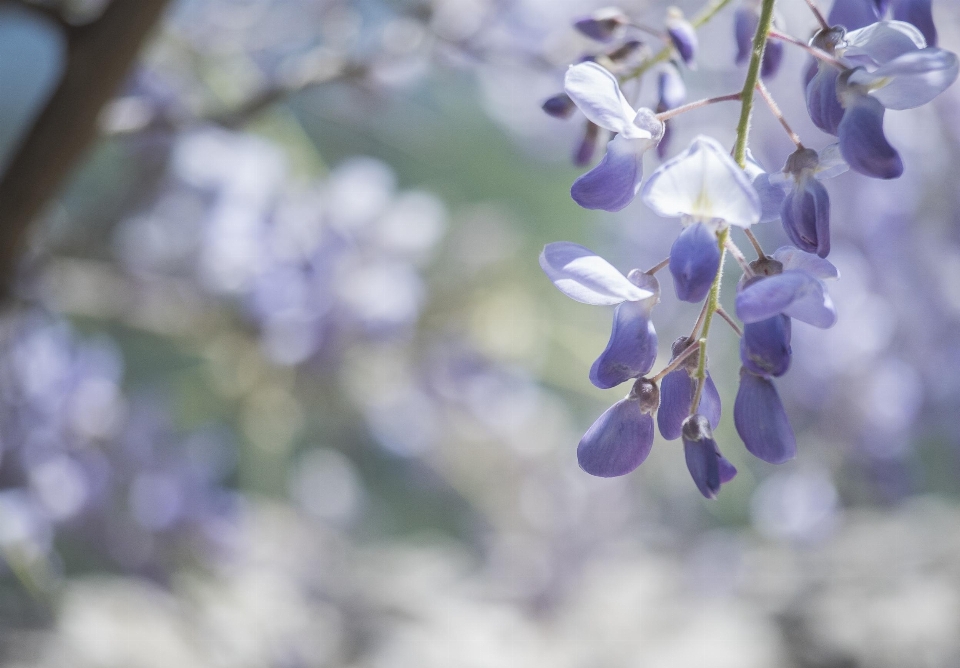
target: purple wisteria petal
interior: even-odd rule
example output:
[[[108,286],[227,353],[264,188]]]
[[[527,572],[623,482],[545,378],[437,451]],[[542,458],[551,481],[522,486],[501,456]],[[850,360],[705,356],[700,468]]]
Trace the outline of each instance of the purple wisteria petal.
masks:
[[[783,270],[799,270],[821,280],[839,278],[839,271],[832,263],[827,260],[810,253],[803,252],[792,246],[784,246],[777,249],[771,256],[781,263]]]
[[[700,415],[693,415],[686,420],[682,430],[685,458],[688,469],[698,489],[705,498],[712,499],[716,498],[722,484],[732,479],[736,474],[736,469],[722,457],[706,418]]]
[[[873,0],[835,0],[827,19],[828,23],[832,26],[839,25],[845,27],[849,32],[877,22],[880,17],[877,13],[875,4]]]
[[[666,21],[667,34],[684,63],[688,66],[693,67],[698,49],[698,38],[695,30],[691,24],[683,18],[679,12],[670,12]]]
[[[745,323],[740,343],[740,357],[744,367],[757,374],[777,377],[784,374],[788,370],[791,359],[791,319],[782,315],[778,315],[755,323]]]
[[[677,296],[680,300],[695,303],[699,303],[707,296],[720,265],[720,252],[716,235],[713,230],[704,223],[698,222],[683,229],[671,248],[669,268],[672,275]]]
[[[847,33],[840,54],[846,59],[857,64],[882,65],[902,55],[927,47],[928,45],[922,33],[912,24],[900,21],[880,21]]]
[[[640,187],[642,179],[642,163],[643,153],[655,144],[649,140],[628,138],[621,134],[609,142],[604,157],[596,167],[575,180],[571,188],[571,195],[575,202],[584,208],[604,210],[614,212],[623,209],[634,199]]]
[[[711,375],[708,370],[706,377],[703,390],[697,412],[706,417],[711,426],[715,429],[719,424],[721,418],[722,406],[719,392],[713,380]],[[695,391],[696,384],[694,380],[693,391]]]
[[[718,458],[718,466],[721,485],[725,484],[734,479],[737,473],[737,468],[721,454],[718,447],[716,449],[716,454]]]
[[[653,417],[648,413],[642,412],[639,401],[628,397],[617,402],[599,417],[583,436],[577,448],[578,463],[583,470],[592,475],[602,477],[614,477],[624,475],[636,469],[648,456],[652,447],[654,436]]]
[[[741,5],[736,11],[734,17],[734,31],[737,50],[735,61],[737,65],[745,64],[748,60],[752,51],[752,41],[759,22],[759,15],[753,7],[745,6]]]
[[[771,222],[780,219],[780,211],[786,195],[783,185],[771,183],[770,176],[754,158],[748,149],[745,171],[759,197],[761,208],[760,223]]]
[[[780,274],[759,279],[747,284],[736,296],[736,313],[744,323],[752,323],[762,321],[781,313],[820,328],[829,328],[835,324],[837,317],[835,308],[821,281],[807,273],[795,270],[788,270]]]
[[[650,315],[652,304],[648,300],[641,302],[623,302],[615,310],[611,335],[606,348],[592,365],[589,376],[592,383],[600,389],[609,389],[630,379],[642,376],[650,371],[656,359],[658,340]]]
[[[623,27],[629,22],[629,18],[618,8],[611,7],[598,10],[589,16],[575,21],[573,27],[584,35],[597,41],[606,42],[611,41],[621,32]]]
[[[776,388],[770,380],[741,369],[740,384],[734,407],[734,421],[737,431],[749,452],[763,461],[774,464],[779,464],[794,458],[796,454],[796,439]]]
[[[781,216],[784,228],[791,241],[802,250],[815,253],[822,258],[829,254],[830,246],[829,224],[830,210],[829,196],[823,185],[813,177],[801,177],[795,188],[788,192],[781,208]]]
[[[637,138],[643,138],[643,134],[633,123],[636,112],[623,95],[616,77],[603,67],[593,62],[584,62],[569,66],[564,81],[564,91],[590,121],[607,130]]]
[[[837,94],[837,80],[840,73],[830,65],[819,64],[817,72],[807,85],[806,92],[806,102],[809,115],[816,126],[828,134],[837,135],[840,123],[844,115],[844,111]]]
[[[668,374],[662,379],[660,389],[660,406],[657,412],[657,422],[660,433],[666,440],[674,440],[680,437],[683,422],[690,414],[691,405],[696,388],[696,381],[685,369],[681,368]],[[719,423],[721,415],[721,402],[718,390],[708,372],[698,409],[700,413],[706,417],[710,425],[715,428]]]
[[[932,0],[895,0],[892,14],[894,19],[912,24],[920,30],[929,46],[936,46],[938,38],[932,15]]]
[[[539,258],[541,268],[558,289],[569,297],[582,303],[594,305],[615,305],[625,301],[640,301],[654,296],[653,292],[636,286],[608,262],[583,246],[569,242],[555,242],[545,246]]]
[[[785,47],[782,42],[775,40],[768,40],[765,47],[763,59],[761,65],[761,77],[765,79],[773,77],[779,72],[783,59]]]
[[[876,178],[889,179],[901,177],[903,170],[903,164],[898,152],[888,142],[883,132],[883,120],[885,109],[879,101],[869,96],[859,94],[851,105],[847,108],[838,130],[840,149],[844,158],[852,169],[862,174]]]
[[[759,197],[744,172],[716,140],[702,135],[696,138],[687,150],[661,165],[650,177],[643,189],[643,201],[656,213],[665,217],[690,216],[697,220],[721,219],[732,225],[747,227],[759,221],[761,211]]]
[[[849,78],[849,83],[865,87],[885,108],[899,110],[914,108],[926,104],[940,94],[955,81],[960,70],[960,62],[955,54],[946,50],[930,47],[902,55],[881,66],[871,73],[859,68]]]

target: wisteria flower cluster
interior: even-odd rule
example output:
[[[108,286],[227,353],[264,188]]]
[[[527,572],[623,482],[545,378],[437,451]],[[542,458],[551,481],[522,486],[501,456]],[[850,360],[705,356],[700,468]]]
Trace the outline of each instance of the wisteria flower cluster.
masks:
[[[826,258],[830,252],[830,199],[822,181],[851,169],[869,177],[888,179],[902,175],[903,161],[882,132],[886,109],[910,109],[931,101],[955,81],[959,69],[957,55],[937,47],[929,0],[892,2],[893,20],[883,19],[890,3],[871,0],[836,0],[828,23],[812,0],[806,1],[821,27],[807,44],[780,31],[773,0],[743,1],[734,20],[738,62],[750,60],[742,91],[686,104],[681,71],[694,65],[697,51],[696,28],[728,3],[713,4],[690,23],[670,12],[662,32],[642,26],[617,9],[602,10],[574,25],[586,36],[608,43],[632,28],[661,35],[664,47],[630,70],[617,63],[618,47],[569,67],[562,93],[544,106],[551,113],[562,98],[587,118],[586,144],[602,130],[614,133],[599,164],[575,181],[570,194],[583,208],[619,211],[638,195],[659,216],[679,219],[681,229],[667,259],[647,271],[633,269],[625,275],[591,251],[570,241],[548,244],[539,258],[542,269],[561,292],[582,303],[615,307],[611,339],[590,370],[590,381],[602,390],[631,382],[629,393],[600,416],[581,439],[577,452],[580,465],[589,474],[606,477],[625,475],[640,465],[652,449],[655,426],[666,440],[682,439],[687,467],[700,493],[712,499],[737,471],[721,453],[713,433],[721,419],[721,400],[709,372],[707,342],[715,314],[728,322],[740,337],[740,383],[733,410],[734,424],[749,453],[775,465],[795,457],[796,439],[773,379],[785,374],[791,363],[791,331],[794,320],[820,328],[833,327],[838,317],[826,286],[840,274]],[[761,80],[778,71],[784,43],[798,46],[816,58],[806,75],[806,106],[813,123],[838,140],[816,151],[802,144]],[[665,162],[644,182],[642,164],[644,153],[654,148],[664,156],[670,118],[705,105],[739,100],[742,111],[732,152],[711,137],[697,136],[689,147]],[[653,374],[659,344],[651,316],[662,294],[656,272],[668,267],[678,300],[704,304],[690,335],[673,342],[671,362]],[[767,103],[797,147],[779,172],[767,173],[748,151],[749,123],[756,95]],[[659,66],[657,109],[635,108],[622,93],[621,85]],[[742,327],[718,305],[725,255],[732,254],[742,269],[734,306]],[[765,252],[749,228],[779,219],[790,243],[771,253]],[[733,228],[742,230],[758,257],[749,262],[730,236]]]

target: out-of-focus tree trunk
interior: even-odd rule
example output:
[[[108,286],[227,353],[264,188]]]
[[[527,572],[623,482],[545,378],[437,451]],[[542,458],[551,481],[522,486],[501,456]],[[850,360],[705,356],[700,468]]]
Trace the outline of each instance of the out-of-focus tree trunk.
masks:
[[[63,75],[55,91],[21,143],[0,180],[0,298],[8,297],[18,257],[22,249],[27,228],[57,191],[72,168],[97,135],[97,124],[100,113],[122,84],[152,28],[156,24],[170,0],[113,0],[98,19],[87,25],[67,28],[67,52]]]

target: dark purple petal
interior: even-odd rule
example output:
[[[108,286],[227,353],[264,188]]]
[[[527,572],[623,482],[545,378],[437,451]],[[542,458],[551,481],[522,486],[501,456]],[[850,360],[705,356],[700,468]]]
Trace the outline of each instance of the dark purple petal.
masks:
[[[626,398],[613,405],[597,419],[582,438],[577,449],[577,456],[580,467],[589,474],[601,477],[613,477],[626,474],[637,468],[648,456],[653,444],[654,432],[652,415],[642,412],[637,399]]]
[[[629,139],[620,134],[608,143],[606,153],[601,161],[595,168],[578,178],[571,187],[571,196],[581,206],[588,209],[599,209],[609,211],[619,211],[628,205],[634,198],[639,188],[642,177],[642,153],[656,142],[642,139]]]
[[[710,373],[707,371],[704,387],[698,408],[698,412],[707,418],[712,428],[716,428],[719,424],[721,416],[721,401],[719,393]],[[695,392],[695,382],[693,386]]]
[[[723,457],[718,448],[716,450],[718,458],[718,465],[721,485],[730,482],[737,475],[737,470],[735,466],[724,457]]]
[[[844,115],[844,111],[837,94],[837,80],[839,73],[837,69],[829,65],[819,64],[817,72],[807,85],[806,92],[806,102],[809,115],[814,124],[828,134],[837,135],[839,126]]]
[[[882,17],[878,14],[875,0],[835,0],[827,20],[831,26],[843,26],[849,31],[855,30],[877,22]]]
[[[650,315],[650,305],[645,302],[624,302],[617,306],[615,310],[611,336],[606,348],[593,364],[590,373],[590,381],[600,389],[609,389],[630,379],[642,376],[649,372],[656,360],[658,340]]]
[[[792,242],[800,249],[824,257],[829,254],[830,246],[829,224],[830,210],[829,196],[824,186],[812,176],[801,176],[796,188],[787,193],[781,208],[781,217],[785,231]]]
[[[932,15],[932,0],[895,0],[893,11],[893,19],[913,24],[923,34],[928,46],[936,46],[938,38]]]
[[[818,60],[811,57],[808,61],[803,73],[803,87],[805,91],[817,73],[819,69]]]
[[[902,161],[897,151],[888,142],[883,132],[883,119],[885,110],[879,101],[867,95],[858,95],[846,110],[838,132],[841,153],[852,169],[865,175],[882,179],[891,179],[901,177],[903,170]]]
[[[697,487],[703,496],[709,499],[715,499],[722,484],[731,480],[736,474],[736,470],[731,463],[722,457],[706,418],[700,415],[694,415],[685,420],[682,431],[685,458],[688,469]]]
[[[588,121],[585,127],[584,134],[581,140],[577,145],[573,157],[573,164],[579,167],[583,167],[587,165],[592,161],[596,151],[600,128],[592,122]]]
[[[685,228],[674,243],[671,249],[669,267],[674,280],[675,289],[679,299],[697,304],[707,296],[718,271],[721,257],[716,235],[705,223],[699,222]]]
[[[684,63],[689,66],[693,65],[698,49],[698,40],[696,32],[692,25],[684,19],[675,15],[668,18],[667,23],[667,33],[672,43],[676,49]]]
[[[573,113],[576,108],[576,106],[566,93],[560,93],[549,98],[542,104],[542,108],[547,114],[556,118],[563,119],[569,118]]]
[[[666,440],[674,440],[680,437],[683,422],[690,414],[691,405],[696,387],[696,379],[691,377],[683,367],[665,375],[661,382],[660,391],[660,407],[657,413],[657,422],[660,433]],[[708,372],[699,406],[699,412],[707,418],[710,425],[715,428],[719,424],[721,413],[721,403],[718,391]]]
[[[778,376],[782,375],[788,370],[791,358],[791,321],[789,317],[779,315],[758,322],[745,324],[740,342],[740,356],[744,366],[749,370],[759,375]]]
[[[619,32],[624,25],[629,22],[629,18],[616,8],[609,8],[596,11],[592,15],[575,21],[573,27],[584,35],[597,41],[606,42],[611,41]]]
[[[752,8],[740,6],[735,13],[734,20],[734,27],[735,39],[737,50],[735,61],[736,65],[741,65],[747,62],[752,52],[752,43],[759,21],[759,17],[756,11]],[[768,42],[767,49],[770,46]]]
[[[742,369],[739,390],[734,405],[734,421],[737,431],[750,453],[762,460],[774,464],[782,463],[796,456],[796,442],[794,433],[776,389],[770,380]]]
[[[664,131],[660,141],[657,145],[656,151],[658,158],[662,161],[666,156],[669,149],[672,137],[672,121],[664,121]]]
[[[773,77],[778,73],[783,60],[784,50],[784,44],[776,40],[768,40],[765,49],[761,67],[761,77],[765,79]]]

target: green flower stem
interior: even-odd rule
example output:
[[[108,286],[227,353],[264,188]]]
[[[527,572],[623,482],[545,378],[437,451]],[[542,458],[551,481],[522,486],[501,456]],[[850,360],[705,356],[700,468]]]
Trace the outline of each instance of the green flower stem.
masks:
[[[718,242],[721,252],[721,256],[717,273],[708,295],[703,323],[698,341],[700,350],[697,369],[697,387],[691,405],[690,411],[692,415],[698,412],[700,400],[705,383],[707,370],[706,362],[707,358],[706,351],[707,340],[714,314],[718,308],[723,268],[727,250],[726,246],[729,235],[729,227],[722,229],[718,236]]]
[[[737,129],[737,137],[733,157],[743,169],[746,164],[746,154],[755,90],[760,79],[760,72],[768,35],[772,26],[773,13],[775,0],[763,0],[757,29],[753,39],[751,56],[746,77],[741,95],[741,113]]]
[[[667,45],[655,54],[641,63],[635,68],[621,77],[621,81],[626,81],[640,77],[657,64],[668,61],[673,53],[673,45]],[[692,26],[696,29],[701,27],[710,21],[719,11],[732,2],[732,0],[715,0],[704,7],[690,22]]]
[[[733,156],[742,169],[746,164],[746,154],[755,90],[760,79],[760,72],[767,39],[772,23],[775,0],[762,0],[759,23],[753,40],[751,56],[745,81],[741,94],[741,113],[737,129],[737,136]],[[723,269],[730,231],[728,226],[719,233],[718,240],[721,256],[717,273],[708,295],[705,316],[699,337],[700,349],[697,371],[697,385],[691,406],[691,414],[695,414],[698,410],[707,374],[706,345],[714,314],[718,308]]]

